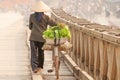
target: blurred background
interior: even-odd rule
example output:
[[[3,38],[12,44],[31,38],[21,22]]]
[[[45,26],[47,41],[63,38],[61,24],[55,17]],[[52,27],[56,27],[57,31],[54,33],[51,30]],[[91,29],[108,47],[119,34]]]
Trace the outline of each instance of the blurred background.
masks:
[[[92,22],[98,23],[104,25],[110,25],[108,26],[114,25],[116,27],[120,27],[120,0],[42,0],[50,7],[56,9],[63,8],[63,10],[67,12],[67,13],[80,18],[84,18]],[[0,14],[4,12],[5,13],[11,11],[13,11],[19,13],[23,15],[26,21],[28,21],[29,17],[29,14],[31,14],[30,8],[31,4],[32,4],[36,1],[38,0],[0,0]]]

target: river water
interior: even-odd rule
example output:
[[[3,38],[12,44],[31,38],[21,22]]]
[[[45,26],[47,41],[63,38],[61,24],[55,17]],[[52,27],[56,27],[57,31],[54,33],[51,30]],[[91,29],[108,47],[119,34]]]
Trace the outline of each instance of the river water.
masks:
[[[98,23],[103,25],[107,25],[116,27],[120,27],[120,0],[68,0],[62,1],[64,0],[59,0],[59,4],[60,3],[57,8],[58,8],[62,7],[66,12],[70,14],[80,18],[84,18],[92,22]]]
[[[118,27],[120,28],[120,0],[49,0],[51,1],[47,0],[43,0],[46,4],[52,8],[63,8],[67,13],[80,18],[84,18],[94,23],[98,23],[103,25],[107,25],[111,26]],[[15,4],[15,3],[13,5],[11,1],[15,2],[16,1],[14,0],[9,0],[9,3],[8,0],[2,0],[1,1],[0,5],[2,3],[6,4],[5,3],[4,1],[6,1],[7,5],[7,6],[2,5],[4,6],[1,9],[1,11],[6,11],[5,8],[11,8],[8,6],[12,6],[14,8],[12,8],[13,10],[21,12],[25,17],[26,21],[28,21],[30,12],[30,3],[31,5],[34,1],[38,1],[36,0],[27,0],[26,3],[21,2],[21,4],[19,1],[19,4]],[[8,5],[9,4],[11,5]]]

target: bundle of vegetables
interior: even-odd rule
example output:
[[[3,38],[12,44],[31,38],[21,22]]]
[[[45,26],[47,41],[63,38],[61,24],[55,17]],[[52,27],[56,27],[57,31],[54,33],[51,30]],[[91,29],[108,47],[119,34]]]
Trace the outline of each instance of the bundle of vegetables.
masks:
[[[46,39],[54,39],[56,35],[56,38],[70,38],[71,36],[70,31],[67,25],[66,25],[62,23],[59,23],[55,26],[53,26],[49,28],[45,31],[43,33],[43,37]]]

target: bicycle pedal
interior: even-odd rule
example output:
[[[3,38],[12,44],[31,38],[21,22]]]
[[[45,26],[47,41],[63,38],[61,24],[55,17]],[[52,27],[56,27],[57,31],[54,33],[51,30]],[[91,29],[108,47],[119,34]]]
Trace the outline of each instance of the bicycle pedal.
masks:
[[[46,70],[48,71],[46,72],[50,73],[54,71],[53,69]]]

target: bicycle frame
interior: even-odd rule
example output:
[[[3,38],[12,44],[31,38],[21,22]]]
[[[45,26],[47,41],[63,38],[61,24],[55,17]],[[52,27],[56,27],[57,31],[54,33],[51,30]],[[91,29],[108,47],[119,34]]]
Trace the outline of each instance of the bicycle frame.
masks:
[[[54,56],[59,56],[58,46],[54,46],[53,51],[54,49]]]
[[[59,52],[58,48],[60,44],[60,37],[59,39],[57,38],[56,37],[56,32],[55,35],[53,36],[55,36],[53,48],[52,58],[53,62],[52,67],[56,69],[55,70],[56,80],[59,80],[59,71],[60,63]],[[49,71],[47,72],[52,72],[53,70]]]
[[[53,49],[53,65],[55,69],[55,73],[56,77],[57,80],[59,79],[59,72],[60,62],[59,53],[58,46],[54,46]]]

